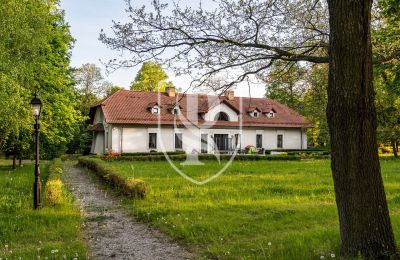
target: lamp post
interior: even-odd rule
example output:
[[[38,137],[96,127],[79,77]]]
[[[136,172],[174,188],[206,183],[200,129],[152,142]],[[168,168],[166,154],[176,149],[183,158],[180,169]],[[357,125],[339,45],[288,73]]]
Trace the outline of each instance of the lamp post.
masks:
[[[39,119],[41,112],[42,107],[42,103],[40,99],[37,94],[38,93],[35,93],[34,97],[30,102],[32,110],[32,115],[34,116],[35,122],[34,126],[35,134],[35,168],[34,172],[35,176],[34,186],[33,184],[34,192],[34,209],[39,209],[41,206],[41,182],[40,178],[39,157],[39,127],[40,129]]]

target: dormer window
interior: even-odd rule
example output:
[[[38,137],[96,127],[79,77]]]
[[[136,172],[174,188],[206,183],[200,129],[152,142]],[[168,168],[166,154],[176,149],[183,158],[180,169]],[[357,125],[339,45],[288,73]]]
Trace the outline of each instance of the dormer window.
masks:
[[[275,112],[273,111],[271,111],[264,114],[269,118],[274,118],[275,116]]]
[[[252,116],[255,118],[258,118],[259,116],[259,112],[256,110],[252,112]]]
[[[171,113],[175,115],[179,115],[181,111],[180,112],[180,107],[178,106],[176,106],[171,109]]]
[[[160,108],[157,106],[155,106],[151,108],[151,113],[154,114],[159,114],[160,112]]]
[[[254,118],[258,118],[261,112],[261,110],[256,107],[249,107],[247,111],[250,116]]]

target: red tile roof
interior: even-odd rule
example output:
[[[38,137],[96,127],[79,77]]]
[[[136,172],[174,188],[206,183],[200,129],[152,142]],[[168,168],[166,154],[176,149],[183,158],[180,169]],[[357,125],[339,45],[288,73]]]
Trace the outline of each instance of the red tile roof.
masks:
[[[235,97],[234,100],[229,100],[223,96],[215,96],[191,94],[183,94],[179,93],[176,97],[169,97],[166,93],[120,90],[107,98],[92,106],[91,111],[92,122],[96,107],[101,106],[107,123],[116,124],[156,124],[169,125],[176,124],[180,125],[184,123],[185,118],[200,125],[208,126],[213,125],[217,127],[238,127],[240,122],[219,121],[217,122],[207,122],[203,120],[200,114],[208,112],[212,108],[221,103],[224,103],[238,113],[241,119],[243,127],[249,126],[266,127],[313,127],[311,123],[305,118],[286,106],[271,99],[265,98]],[[159,104],[161,107],[159,115],[150,113],[149,104]],[[173,115],[168,108],[172,107],[179,102],[181,109],[181,115]],[[248,112],[250,108],[257,108],[261,113],[258,118],[251,117]],[[268,118],[263,114],[269,112],[273,109],[276,113],[274,118]],[[197,110],[193,110],[187,106],[188,100],[191,105],[195,104],[193,101],[197,102]]]

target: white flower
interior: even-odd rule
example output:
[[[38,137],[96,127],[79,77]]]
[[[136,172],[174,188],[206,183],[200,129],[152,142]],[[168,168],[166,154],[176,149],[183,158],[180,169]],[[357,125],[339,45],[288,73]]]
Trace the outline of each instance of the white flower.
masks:
[[[37,251],[40,251],[41,249],[42,248],[37,248]]]
[[[58,249],[55,249],[54,252],[57,253],[58,253]]]
[[[73,258],[73,260],[79,260],[77,258]]]
[[[324,259],[325,258],[322,254],[322,256],[320,256],[320,259]]]
[[[223,238],[221,236],[220,240],[223,241]]]
[[[55,252],[55,250],[51,250],[51,254],[54,254]]]
[[[335,254],[333,253],[331,253],[331,258],[335,258]]]
[[[6,243],[5,248],[8,248],[8,245]]]
[[[268,242],[268,246],[271,246],[273,244],[270,242]]]

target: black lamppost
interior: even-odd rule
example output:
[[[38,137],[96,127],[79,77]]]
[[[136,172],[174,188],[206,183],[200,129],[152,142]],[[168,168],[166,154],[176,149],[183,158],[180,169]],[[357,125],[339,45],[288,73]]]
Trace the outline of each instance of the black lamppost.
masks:
[[[30,102],[32,110],[32,113],[35,119],[34,129],[35,131],[35,172],[34,170],[35,175],[35,179],[33,187],[34,189],[34,209],[39,209],[41,206],[41,182],[40,178],[39,159],[39,127],[40,129],[39,119],[41,112],[42,107],[42,103],[40,99],[37,94],[36,92],[33,99]]]

